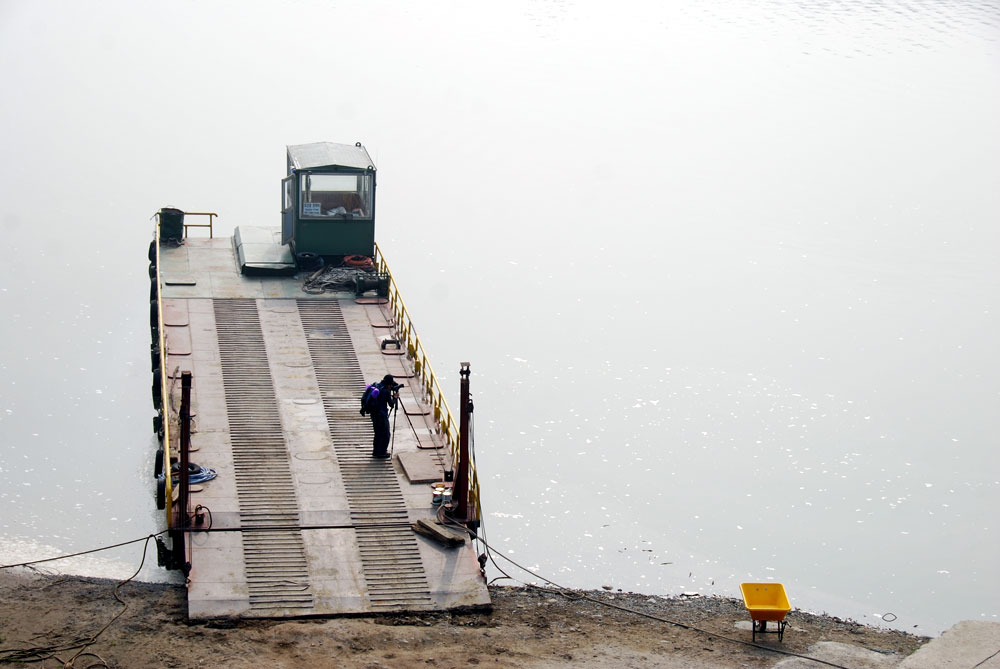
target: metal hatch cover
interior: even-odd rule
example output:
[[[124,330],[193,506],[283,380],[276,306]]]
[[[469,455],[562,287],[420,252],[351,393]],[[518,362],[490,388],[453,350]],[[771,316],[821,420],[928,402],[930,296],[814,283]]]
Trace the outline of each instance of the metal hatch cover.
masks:
[[[233,236],[233,243],[241,274],[249,276],[256,275],[289,276],[295,274],[297,269],[294,257],[289,247],[280,241],[281,234],[279,229],[259,226],[236,226]]]

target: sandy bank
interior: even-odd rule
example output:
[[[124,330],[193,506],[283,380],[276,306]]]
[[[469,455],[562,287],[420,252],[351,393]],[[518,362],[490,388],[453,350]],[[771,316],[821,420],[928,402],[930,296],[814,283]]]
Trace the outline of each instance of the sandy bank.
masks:
[[[118,591],[127,605],[120,617],[100,632],[123,607],[114,597],[116,581],[7,571],[0,574],[0,663],[53,654],[43,649],[56,649],[55,657],[32,666],[57,667],[83,649],[83,641],[98,635],[73,666],[144,667],[433,667],[437,669],[483,664],[495,667],[611,666],[620,667],[771,667],[789,657],[750,646],[749,618],[739,600],[720,598],[665,598],[631,593],[579,592],[591,599],[577,599],[531,588],[493,587],[493,613],[417,615],[289,621],[254,621],[189,624],[185,618],[185,592],[180,586],[131,582]],[[792,611],[783,644],[770,637],[759,645],[794,653],[850,658],[850,667],[894,667],[928,639],[869,627],[850,621]],[[685,628],[607,606],[620,606],[689,626]],[[825,666],[809,661],[800,666]]]

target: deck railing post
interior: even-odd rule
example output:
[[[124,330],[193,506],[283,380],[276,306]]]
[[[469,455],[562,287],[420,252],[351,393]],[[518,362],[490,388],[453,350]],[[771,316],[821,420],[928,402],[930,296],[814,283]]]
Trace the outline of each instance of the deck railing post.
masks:
[[[190,569],[190,564],[187,559],[186,534],[189,523],[188,504],[190,489],[188,469],[189,465],[190,433],[191,414],[190,410],[192,378],[191,372],[185,371],[181,377],[181,403],[179,411],[180,434],[179,447],[179,484],[177,504],[173,507],[176,514],[171,531],[171,568],[181,568],[186,575]],[[164,464],[165,476],[172,477],[172,468],[169,461]]]
[[[188,212],[183,212],[185,216],[206,216],[210,219],[208,223],[183,223],[184,234],[185,239],[188,235],[188,229],[191,227],[208,228],[210,238],[214,238],[214,230],[213,232],[214,219],[219,214],[212,212]]]
[[[188,521],[189,479],[188,470],[190,462],[190,454],[191,415],[190,410],[192,379],[192,372],[184,371],[181,377],[181,403],[179,412],[180,424],[180,451],[179,455],[180,475],[180,482],[178,498],[178,521],[177,526],[182,529],[188,527]]]
[[[469,442],[469,378],[470,372],[469,363],[462,362],[460,366],[460,393],[459,446],[458,461],[455,472],[455,479],[453,493],[453,500],[455,504],[453,514],[456,520],[464,524],[469,521],[469,489],[470,467]]]

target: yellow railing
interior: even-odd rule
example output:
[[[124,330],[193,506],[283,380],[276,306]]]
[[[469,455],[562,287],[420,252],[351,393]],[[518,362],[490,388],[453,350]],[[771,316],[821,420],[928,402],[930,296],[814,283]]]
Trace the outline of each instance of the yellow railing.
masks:
[[[434,420],[441,435],[447,442],[450,449],[453,463],[457,463],[459,448],[459,426],[454,418],[444,394],[430,364],[429,358],[417,334],[393,276],[389,270],[388,265],[380,248],[376,244],[375,251],[375,260],[376,272],[388,276],[388,301],[393,314],[393,324],[396,336],[405,344],[407,355],[411,360],[422,391],[431,404]],[[474,464],[470,464],[469,481],[470,500],[473,506],[476,520],[481,520],[480,489],[477,473]]]
[[[208,223],[184,223],[184,237],[188,237],[188,229],[191,227],[204,228],[208,228],[210,238],[213,238],[214,233],[213,228],[214,218],[220,216],[216,213],[210,212],[188,212],[184,212],[185,217],[190,216],[208,216],[209,218]],[[160,212],[156,212],[155,216],[159,225]],[[159,237],[159,233],[157,232],[157,240]],[[157,224],[157,231],[159,228]]]
[[[161,401],[163,440],[163,474],[165,478],[165,505],[167,524],[168,529],[172,528],[172,483],[170,449],[170,392],[169,373],[167,367],[167,343],[163,315],[163,304],[160,279],[160,228],[158,223],[155,228],[156,256],[157,306],[158,315],[157,320],[161,389]]]
[[[188,237],[188,227],[199,227],[203,228],[205,227],[209,228],[210,238],[213,238],[213,226],[214,218],[218,216],[218,213],[202,212],[185,212],[185,217],[190,216],[208,216],[209,219],[208,223],[184,223],[184,236]]]

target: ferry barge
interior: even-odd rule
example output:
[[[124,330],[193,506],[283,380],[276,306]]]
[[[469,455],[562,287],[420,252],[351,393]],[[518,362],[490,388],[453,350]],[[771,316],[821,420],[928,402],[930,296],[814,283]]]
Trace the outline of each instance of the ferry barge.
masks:
[[[324,143],[287,146],[287,175],[281,182],[281,227],[236,226],[231,238],[214,237],[215,213],[160,209],[149,251],[154,423],[160,446],[156,456],[157,507],[163,510],[168,533],[158,543],[160,565],[186,573],[189,618],[274,618],[489,608],[490,600],[482,567],[469,533],[480,521],[479,484],[469,443],[469,365],[460,365],[460,415],[454,418],[375,237],[375,166],[363,145]],[[403,384],[393,421],[392,458],[372,458],[372,423],[358,411],[365,384],[388,374]]]

